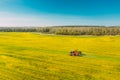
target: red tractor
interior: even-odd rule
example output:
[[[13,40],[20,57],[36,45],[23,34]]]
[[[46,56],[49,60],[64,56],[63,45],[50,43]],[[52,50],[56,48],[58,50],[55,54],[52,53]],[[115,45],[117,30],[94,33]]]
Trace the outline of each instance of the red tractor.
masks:
[[[70,52],[70,56],[81,56],[82,54],[82,52],[80,51],[75,50]]]

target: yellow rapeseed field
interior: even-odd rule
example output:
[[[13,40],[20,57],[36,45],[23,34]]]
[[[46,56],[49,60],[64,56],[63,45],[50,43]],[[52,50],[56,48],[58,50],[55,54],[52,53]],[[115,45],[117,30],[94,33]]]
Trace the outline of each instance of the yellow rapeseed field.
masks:
[[[120,36],[71,36],[53,35],[49,35],[37,33],[9,32],[1,32],[0,35],[0,80],[119,80],[120,78]],[[69,52],[72,50],[80,50],[83,52],[84,56],[80,57],[73,56],[69,56]]]

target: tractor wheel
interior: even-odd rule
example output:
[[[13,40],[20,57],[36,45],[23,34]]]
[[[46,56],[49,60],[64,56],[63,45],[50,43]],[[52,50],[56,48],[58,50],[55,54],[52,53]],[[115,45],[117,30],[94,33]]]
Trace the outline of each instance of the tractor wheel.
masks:
[[[70,53],[70,56],[74,56],[74,53]]]

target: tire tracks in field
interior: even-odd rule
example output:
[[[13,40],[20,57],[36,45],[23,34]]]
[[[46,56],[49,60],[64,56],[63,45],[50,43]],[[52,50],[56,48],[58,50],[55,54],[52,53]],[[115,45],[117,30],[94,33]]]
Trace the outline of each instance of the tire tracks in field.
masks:
[[[101,60],[105,60],[118,62],[120,61],[120,58],[119,57],[109,56],[98,55],[92,54],[87,54],[83,57],[88,58],[97,59]]]

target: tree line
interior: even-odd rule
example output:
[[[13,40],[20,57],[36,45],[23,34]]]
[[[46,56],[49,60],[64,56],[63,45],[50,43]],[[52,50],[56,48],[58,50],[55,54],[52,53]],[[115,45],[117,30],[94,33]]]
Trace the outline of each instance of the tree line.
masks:
[[[113,27],[98,26],[55,26],[51,27],[0,27],[0,32],[35,32],[46,33],[50,34],[65,35],[120,35],[120,27],[112,26]]]

